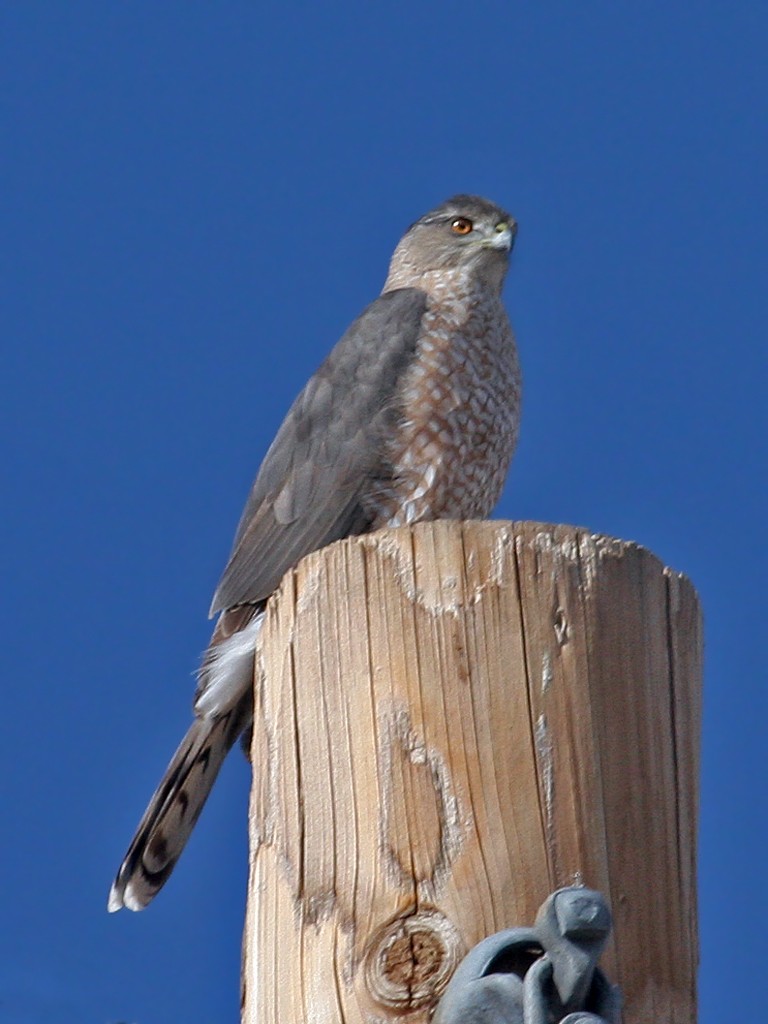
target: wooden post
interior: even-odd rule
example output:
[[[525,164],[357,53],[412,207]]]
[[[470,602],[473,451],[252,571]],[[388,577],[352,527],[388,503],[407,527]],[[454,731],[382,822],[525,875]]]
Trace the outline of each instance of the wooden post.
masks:
[[[243,1021],[252,1024],[425,1023],[459,959],[480,939],[507,926],[532,924],[539,905],[553,889],[579,881],[604,893],[613,908],[614,933],[601,965],[624,992],[624,1024],[694,1022],[697,949],[695,882],[701,635],[698,603],[690,583],[639,546],[564,526],[497,522],[440,522],[350,539],[307,557],[285,578],[264,625],[253,749],[250,882],[245,937]]]

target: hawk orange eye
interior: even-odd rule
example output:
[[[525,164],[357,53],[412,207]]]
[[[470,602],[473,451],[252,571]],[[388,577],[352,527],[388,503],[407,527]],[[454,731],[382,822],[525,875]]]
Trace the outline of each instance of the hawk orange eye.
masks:
[[[461,235],[465,235],[471,232],[473,228],[473,223],[469,218],[459,217],[452,222],[451,227],[453,232]]]

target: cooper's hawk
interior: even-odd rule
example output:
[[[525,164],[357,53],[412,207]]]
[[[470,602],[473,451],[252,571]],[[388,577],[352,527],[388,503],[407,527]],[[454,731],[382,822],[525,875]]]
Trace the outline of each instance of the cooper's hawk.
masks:
[[[167,880],[201,811],[226,754],[251,723],[254,650],[266,602],[286,572],[305,555],[337,539],[385,527],[441,518],[483,518],[499,498],[518,433],[520,381],[514,338],[501,298],[501,289],[517,227],[508,213],[483,198],[458,194],[413,223],[396,247],[382,293],[352,324],[294,402],[265,457],[240,520],[230,558],[213,599],[210,614],[221,613],[201,667],[194,706],[195,719],[174,756],[141,821],[111,890],[108,909],[143,909]]]

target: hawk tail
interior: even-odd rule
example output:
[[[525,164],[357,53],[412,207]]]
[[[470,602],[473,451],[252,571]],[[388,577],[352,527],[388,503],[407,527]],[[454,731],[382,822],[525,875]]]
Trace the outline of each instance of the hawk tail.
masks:
[[[196,718],[173,757],[141,820],[112,886],[108,902],[108,911],[113,912],[125,907],[136,912],[147,906],[169,878],[181,854],[211,790],[225,757],[238,737],[250,724],[252,717],[252,696],[249,690],[238,702],[218,718]]]

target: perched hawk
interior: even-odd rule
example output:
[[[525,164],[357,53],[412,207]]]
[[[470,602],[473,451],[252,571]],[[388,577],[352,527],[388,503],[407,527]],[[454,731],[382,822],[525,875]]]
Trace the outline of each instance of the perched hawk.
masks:
[[[108,910],[144,908],[168,879],[196,822],[227,752],[252,722],[254,651],[266,603],[285,573],[305,555],[341,538],[386,527],[442,518],[462,519],[487,517],[500,495],[519,429],[520,377],[514,338],[500,295],[517,227],[508,213],[483,198],[459,194],[420,218],[407,231],[395,249],[382,294],[355,320],[295,400],[263,461],[236,532],[232,552],[212,601],[211,614],[220,614],[201,667],[194,705],[195,719],[174,756],[141,821],[111,889]]]

